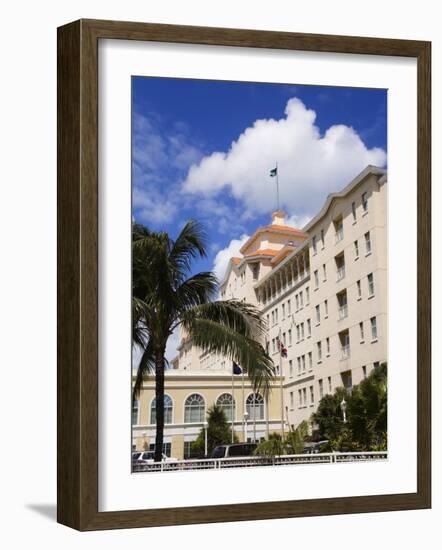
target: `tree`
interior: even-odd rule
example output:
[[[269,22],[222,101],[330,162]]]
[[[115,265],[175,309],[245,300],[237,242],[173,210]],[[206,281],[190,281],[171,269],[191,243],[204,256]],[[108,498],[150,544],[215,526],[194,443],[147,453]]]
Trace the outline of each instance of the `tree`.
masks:
[[[327,395],[322,398],[316,412],[312,416],[313,421],[318,425],[318,431],[322,438],[328,440],[328,450],[344,451],[383,450],[387,449],[387,364],[383,363],[371,372],[369,376],[359,384],[353,387],[350,394],[343,388],[337,388],[333,395]],[[347,402],[347,423],[343,422],[341,406],[342,398]]]
[[[214,448],[219,445],[229,444],[232,440],[231,429],[226,416],[222,408],[214,404],[208,411],[207,420],[207,438],[208,444],[207,449],[209,457],[210,456]],[[192,445],[192,453],[202,458],[205,454],[205,430],[202,428],[197,438]],[[237,437],[234,435],[234,442],[238,441]]]
[[[221,354],[239,364],[250,379],[255,390],[267,393],[274,374],[273,363],[261,344],[266,328],[257,309],[253,305],[235,300],[213,301],[218,289],[217,279],[212,272],[191,273],[192,262],[199,257],[205,257],[207,242],[205,231],[198,222],[192,220],[187,222],[175,241],[165,232],[153,232],[141,224],[133,224],[132,239],[132,324],[133,346],[141,350],[141,358],[137,367],[137,375],[133,390],[133,398],[138,397],[144,376],[151,373],[155,375],[156,419],[155,461],[160,461],[162,456],[164,425],[164,372],[168,365],[165,355],[167,341],[171,334],[180,327],[185,335],[205,352]]]
[[[308,422],[304,420],[299,424],[295,430],[290,430],[287,436],[286,442],[287,454],[301,454],[304,449],[305,441],[309,433],[309,426]]]
[[[261,456],[269,456],[273,457],[276,456],[280,456],[286,453],[285,443],[280,433],[272,433],[267,440],[262,441],[257,447],[254,452],[254,455]]]

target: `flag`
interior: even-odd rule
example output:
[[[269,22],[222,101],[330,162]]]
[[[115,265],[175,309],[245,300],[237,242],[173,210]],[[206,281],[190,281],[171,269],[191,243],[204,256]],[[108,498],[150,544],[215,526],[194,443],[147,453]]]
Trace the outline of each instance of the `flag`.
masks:
[[[277,176],[277,167],[276,167],[270,170],[270,177],[274,177]]]
[[[281,341],[278,336],[277,341],[278,348],[282,357],[287,357],[287,349],[284,345],[282,341]]]
[[[232,372],[234,375],[238,375],[242,374],[242,370],[240,366],[235,362],[233,362],[232,367]]]

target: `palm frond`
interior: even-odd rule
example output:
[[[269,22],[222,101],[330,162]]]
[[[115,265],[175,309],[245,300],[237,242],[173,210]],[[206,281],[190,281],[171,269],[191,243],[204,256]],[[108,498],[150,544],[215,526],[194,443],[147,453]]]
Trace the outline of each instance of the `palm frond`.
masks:
[[[175,275],[178,282],[181,282],[191,268],[192,260],[198,257],[206,257],[207,236],[201,224],[195,220],[189,220],[185,225],[177,238],[172,244],[169,256],[169,264]]]
[[[151,338],[145,344],[142,355],[139,362],[137,369],[137,373],[135,382],[133,387],[133,391],[132,398],[134,400],[139,396],[142,385],[143,379],[146,375],[151,374],[155,371],[155,367],[153,347]]]
[[[217,290],[217,280],[215,276],[212,272],[201,272],[185,280],[175,291],[175,303],[177,312],[180,313],[187,311],[193,307],[208,303],[214,296]]]
[[[201,348],[204,352],[217,353],[228,358],[237,363],[244,369],[251,381],[255,391],[262,391],[266,394],[269,390],[271,382],[275,375],[275,369],[272,360],[265,351],[262,345],[255,340],[242,334],[233,328],[216,320],[211,320],[206,318],[194,317],[182,323],[192,340],[194,345]]]

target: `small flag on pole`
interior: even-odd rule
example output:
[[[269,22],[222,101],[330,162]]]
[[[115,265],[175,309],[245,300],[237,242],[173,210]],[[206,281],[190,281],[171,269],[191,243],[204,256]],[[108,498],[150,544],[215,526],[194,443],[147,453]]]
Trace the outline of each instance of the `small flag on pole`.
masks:
[[[240,366],[235,362],[233,362],[232,367],[232,371],[234,375],[238,375],[242,374],[242,370]]]
[[[282,341],[281,341],[278,336],[277,341],[278,349],[279,349],[281,357],[287,357],[287,349],[284,345]]]
[[[270,170],[270,177],[274,177],[277,176],[277,167],[276,167]]]

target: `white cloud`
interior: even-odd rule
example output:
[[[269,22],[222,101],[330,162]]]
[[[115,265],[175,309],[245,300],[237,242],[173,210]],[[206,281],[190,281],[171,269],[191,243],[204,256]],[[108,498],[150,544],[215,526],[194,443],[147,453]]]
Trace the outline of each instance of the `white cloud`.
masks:
[[[179,327],[177,327],[167,341],[165,354],[166,358],[169,362],[177,355],[177,346],[179,345],[180,341],[180,331]]]
[[[297,98],[291,98],[286,104],[285,117],[278,120],[270,119],[258,119],[237,138],[227,152],[215,152],[190,167],[182,188],[189,193],[201,193],[207,196],[214,196],[226,187],[235,198],[242,201],[249,212],[264,213],[274,208],[276,178],[269,178],[269,170],[278,162],[281,203],[291,212],[306,216],[309,212],[316,212],[322,205],[328,193],[342,189],[346,184],[369,164],[384,166],[386,162],[386,152],[379,148],[368,149],[354,129],[344,125],[332,125],[322,136],[315,123],[316,113],[308,108]]]
[[[239,239],[235,239],[231,240],[229,244],[223,249],[219,251],[216,255],[214,260],[213,271],[216,275],[219,281],[221,282],[225,274],[229,262],[232,257],[242,257],[239,251],[243,244],[249,239],[248,235],[243,234]]]
[[[285,224],[289,226],[297,229],[301,229],[311,220],[313,216],[306,214],[307,215],[301,214],[302,215],[293,214],[293,215],[286,219]]]

